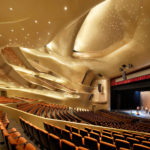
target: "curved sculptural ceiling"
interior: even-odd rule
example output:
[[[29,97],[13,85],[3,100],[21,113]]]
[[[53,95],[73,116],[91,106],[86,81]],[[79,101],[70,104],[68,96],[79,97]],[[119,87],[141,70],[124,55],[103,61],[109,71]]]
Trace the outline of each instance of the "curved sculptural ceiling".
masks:
[[[104,77],[111,78],[120,75],[119,67],[123,64],[133,64],[134,68],[129,71],[133,71],[142,67],[149,65],[150,52],[149,51],[150,47],[149,43],[150,37],[150,0],[93,0],[82,1],[76,0],[65,0],[57,1],[47,0],[43,1],[27,0],[22,1],[16,0],[14,1],[2,0],[3,6],[0,6],[0,46],[3,47],[7,46],[12,47],[21,47],[30,48],[42,51],[46,56],[56,57],[55,61],[59,60],[57,65],[70,66],[74,70],[78,73],[83,72],[84,67],[92,70],[97,73],[101,73]],[[64,75],[68,73],[68,78],[70,75],[70,71],[65,71]],[[55,68],[57,74],[61,69]],[[51,70],[51,65],[45,67]],[[32,61],[31,55],[28,59]],[[48,63],[53,61],[47,59]],[[30,55],[26,55],[27,58]]]

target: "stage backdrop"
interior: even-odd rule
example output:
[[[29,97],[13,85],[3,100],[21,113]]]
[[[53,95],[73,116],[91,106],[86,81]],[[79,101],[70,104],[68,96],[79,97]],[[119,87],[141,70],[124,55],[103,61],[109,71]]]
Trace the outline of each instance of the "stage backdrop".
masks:
[[[145,92],[141,92],[141,105],[145,107],[148,107],[150,110],[150,91],[143,91]]]

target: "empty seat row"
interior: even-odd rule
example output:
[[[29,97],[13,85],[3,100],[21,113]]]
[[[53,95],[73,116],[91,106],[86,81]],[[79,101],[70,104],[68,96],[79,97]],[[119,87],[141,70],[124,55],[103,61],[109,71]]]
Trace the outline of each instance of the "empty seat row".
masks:
[[[45,148],[49,150],[68,150],[66,149],[71,150],[88,150],[86,149],[85,148],[80,146],[78,148],[76,145],[69,141],[64,139],[62,139],[58,136],[54,134],[50,133],[49,133],[46,131],[42,129],[41,129],[27,121],[20,117],[20,121],[21,125],[24,130],[25,133],[33,140],[38,144],[42,147],[40,148]]]
[[[140,147],[146,146],[148,148],[147,146],[150,146],[150,142],[145,140],[147,139],[145,137],[140,144],[140,140],[137,139],[132,137],[128,137],[125,139],[123,138],[122,140],[123,135],[119,134],[119,132],[115,131],[112,132],[109,130],[104,129],[104,131],[98,133],[98,130],[93,130],[89,128],[85,128],[85,130],[74,127],[67,124],[65,127],[67,129],[63,129],[57,126],[44,122],[44,126],[47,131],[51,133],[55,134],[61,138],[63,138],[74,143],[75,145],[79,146],[83,146],[91,149],[93,147],[94,149],[98,149],[99,147],[103,150],[102,146],[103,147],[111,149],[115,149],[119,150],[121,147],[129,149],[136,146],[133,145],[138,144],[139,148]],[[85,134],[82,134],[81,130],[85,131]],[[103,136],[103,133],[107,133],[106,135],[104,134]],[[99,134],[102,133],[102,135]],[[112,136],[107,136],[110,135]],[[114,137],[115,135],[115,139]],[[143,141],[144,140],[146,141]]]

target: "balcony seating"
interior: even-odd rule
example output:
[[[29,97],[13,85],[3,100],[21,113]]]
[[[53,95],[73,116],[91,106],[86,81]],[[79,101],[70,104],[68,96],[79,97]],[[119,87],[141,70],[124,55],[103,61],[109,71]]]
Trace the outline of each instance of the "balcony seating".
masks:
[[[17,99],[4,97],[0,97],[0,104],[4,104],[13,103],[18,103],[23,101]]]

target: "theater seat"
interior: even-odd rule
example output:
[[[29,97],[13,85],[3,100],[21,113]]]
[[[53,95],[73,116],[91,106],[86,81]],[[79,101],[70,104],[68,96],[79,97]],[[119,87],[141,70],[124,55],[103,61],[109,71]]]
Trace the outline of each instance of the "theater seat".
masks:
[[[132,147],[132,145],[138,143],[136,144],[140,143],[138,139],[127,137],[127,141],[130,142],[130,146]]]
[[[146,140],[146,138],[141,136],[136,136],[134,137],[140,141],[140,142]]]
[[[91,137],[95,139],[99,142],[100,140],[100,135],[99,134],[94,132],[91,132],[89,133],[90,137]]]
[[[36,148],[30,143],[24,143],[26,144],[21,144],[16,146],[16,150],[36,150]]]
[[[133,144],[133,150],[150,150],[150,147],[144,145],[138,144]]]
[[[71,132],[72,132],[72,126],[71,126],[67,124],[65,125],[65,129]]]
[[[113,138],[108,136],[102,135],[101,140],[105,142],[113,144]]]
[[[150,141],[142,141],[142,144],[146,146],[149,146],[150,148]]]
[[[38,132],[39,130],[40,142],[41,146],[46,148],[49,149],[50,147],[48,139],[48,134],[45,130],[39,129]]]
[[[94,129],[92,131],[100,135],[102,133],[98,130]]]
[[[115,134],[113,135],[114,139],[120,139],[124,140],[125,138],[123,135]]]
[[[49,140],[50,149],[53,150],[60,150],[60,138],[59,137],[55,135],[50,133],[51,134],[47,134],[49,135],[48,141]]]
[[[129,150],[131,149],[123,148],[122,147],[118,150]]]
[[[24,150],[36,150],[36,149],[32,144],[28,143],[28,145],[27,143]]]
[[[91,128],[85,127],[85,129],[86,131],[91,132],[93,130]]]
[[[61,139],[62,132],[61,128],[56,126],[54,126],[55,134],[56,135],[60,137]]]
[[[72,127],[72,132],[79,133],[78,128],[74,127]]]
[[[101,141],[100,144],[100,150],[116,150],[116,146],[113,144],[112,144],[105,142]]]
[[[61,144],[61,150],[76,150],[76,148],[75,144],[72,143],[72,142],[62,139],[61,142],[60,146]]]
[[[99,145],[96,139],[86,136],[84,138],[84,146],[89,149],[92,150],[99,150]]]
[[[130,149],[130,143],[128,141],[119,139],[116,139],[115,141],[117,149],[118,150],[121,148],[119,147]]]
[[[81,135],[77,133],[72,132],[72,142],[77,146],[82,146],[83,144],[83,139]]]
[[[67,129],[62,129],[62,138],[70,141],[71,139],[70,135],[70,131],[66,130]]]
[[[80,129],[80,134],[83,136],[81,137],[88,136],[88,131],[83,129]]]
[[[77,150],[90,150],[84,147],[79,146]]]

